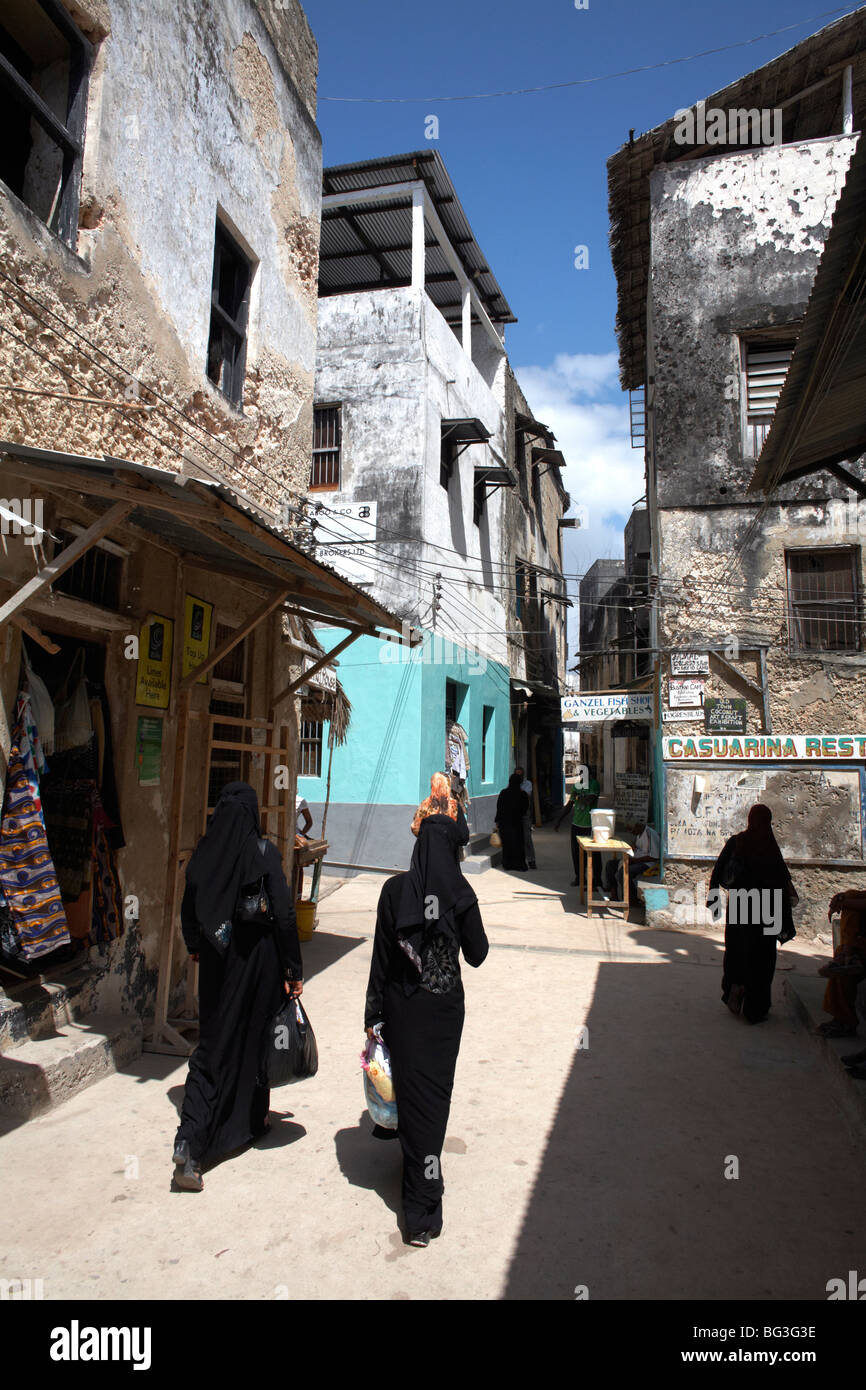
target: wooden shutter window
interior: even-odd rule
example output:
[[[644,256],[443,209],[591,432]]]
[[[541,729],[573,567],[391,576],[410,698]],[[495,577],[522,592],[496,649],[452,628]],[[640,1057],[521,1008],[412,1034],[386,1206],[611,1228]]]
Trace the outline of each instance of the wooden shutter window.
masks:
[[[794,341],[785,344],[757,343],[747,344],[746,352],[747,444],[753,457],[757,457],[768,433],[795,347]]]

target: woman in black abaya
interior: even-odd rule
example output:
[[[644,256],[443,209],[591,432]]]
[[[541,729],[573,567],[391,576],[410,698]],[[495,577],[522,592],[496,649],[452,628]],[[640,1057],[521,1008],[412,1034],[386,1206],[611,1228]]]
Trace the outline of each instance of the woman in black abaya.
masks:
[[[296,997],[302,992],[302,965],[292,901],[277,848],[261,836],[257,795],[247,783],[233,782],[223,788],[208,827],[188,865],[181,913],[182,931],[189,952],[200,961],[199,980],[200,1042],[191,1057],[173,1158],[178,1188],[202,1191],[201,1164],[238,1148],[268,1132],[269,1089],[262,1068],[263,1044],[284,991]],[[271,904],[271,923],[263,925],[234,920],[240,890],[263,881]]]
[[[502,843],[502,869],[524,871],[527,867],[525,855],[524,826],[524,818],[529,812],[529,798],[522,789],[522,776],[516,772],[511,776],[507,787],[500,792],[497,802],[495,820]]]
[[[729,838],[718,857],[710,878],[710,903],[717,901],[719,886],[728,888],[722,990],[722,1000],[734,1014],[742,1013],[750,1024],[766,1021],[771,1005],[771,989],[776,963],[777,942],[783,944],[795,935],[792,909],[798,898],[771,826],[772,812],[765,804],[756,804],[749,810],[746,830]]]
[[[470,836],[459,806],[454,816],[436,813],[422,818],[409,872],[389,878],[381,890],[365,1010],[365,1025],[369,1037],[376,1023],[383,1023],[382,1036],[390,1050],[398,1117],[398,1135],[403,1151],[402,1201],[408,1242],[425,1247],[442,1229],[442,1194],[441,1154],[446,1132],[454,1075],[464,1020],[464,995],[459,962],[460,950],[471,966],[480,966],[489,950],[475,893],[463,877],[458,864],[458,849]]]

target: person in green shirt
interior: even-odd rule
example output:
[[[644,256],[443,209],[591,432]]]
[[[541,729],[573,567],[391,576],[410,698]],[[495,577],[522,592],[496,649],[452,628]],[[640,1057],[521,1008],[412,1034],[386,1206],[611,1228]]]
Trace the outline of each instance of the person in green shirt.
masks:
[[[579,883],[579,855],[578,836],[585,836],[591,832],[591,810],[596,806],[600,792],[600,786],[596,776],[596,767],[590,764],[587,769],[587,777],[586,786],[576,781],[572,786],[569,798],[565,804],[554,828],[558,831],[569,809],[573,808],[571,831],[571,851],[575,877],[572,881],[572,887]]]

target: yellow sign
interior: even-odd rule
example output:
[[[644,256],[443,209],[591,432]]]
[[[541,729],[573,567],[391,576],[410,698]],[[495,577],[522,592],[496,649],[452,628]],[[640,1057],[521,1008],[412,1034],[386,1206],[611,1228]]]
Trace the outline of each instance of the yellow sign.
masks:
[[[209,653],[213,610],[213,605],[188,593],[185,597],[184,638],[182,660],[182,678],[184,678],[205,660]],[[207,684],[207,676],[202,674],[197,683]]]
[[[136,705],[165,709],[169,706],[173,634],[173,621],[158,614],[149,614],[140,635],[136,690]]]

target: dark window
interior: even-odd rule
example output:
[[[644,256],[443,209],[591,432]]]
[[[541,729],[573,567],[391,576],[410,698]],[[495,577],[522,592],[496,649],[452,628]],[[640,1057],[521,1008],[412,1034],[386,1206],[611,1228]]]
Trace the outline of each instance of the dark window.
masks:
[[[482,735],[482,760],[481,781],[491,780],[493,770],[492,747],[492,739],[494,707],[483,706]]]
[[[476,479],[473,486],[473,521],[476,526],[480,526],[481,518],[483,514],[486,498],[486,487],[483,477],[480,479]]]
[[[0,124],[3,134],[0,143],[0,178],[45,224],[72,248],[76,246],[88,80],[93,50],[59,0],[4,0],[0,25]]]
[[[123,559],[96,543],[89,548],[73,565],[56,579],[51,586],[54,591],[112,610],[119,610],[123,567]],[[76,536],[61,530],[55,530],[55,556],[74,542]]]
[[[456,459],[456,445],[446,437],[442,437],[440,451],[440,484],[447,490],[453,475]]]
[[[242,639],[216,663],[212,670],[213,678],[243,684],[245,679],[245,653],[246,639]],[[223,642],[229,638],[235,629],[227,625],[217,623],[216,629],[215,648],[220,646]]]
[[[790,551],[786,553],[788,581],[791,650],[798,652],[823,651],[859,651],[861,647],[858,580],[860,557],[859,548],[835,547],[809,551]]]
[[[541,524],[542,516],[541,470],[538,461],[532,461],[532,494],[539,522]]]
[[[795,346],[794,341],[778,342],[756,340],[745,345],[746,415],[746,433],[745,452],[747,457],[757,458],[769,431]]]
[[[336,405],[314,407],[314,429],[310,489],[339,490],[341,482],[341,407]]]
[[[457,684],[450,680],[446,680],[445,699],[445,709],[446,725],[449,727],[457,721]]]
[[[321,776],[322,759],[323,723],[319,721],[304,720],[301,725],[300,748],[299,776],[312,776],[317,777]]]
[[[235,406],[242,406],[246,351],[246,341],[252,269],[250,261],[223,226],[216,222],[211,311],[207,364],[207,376]]]

